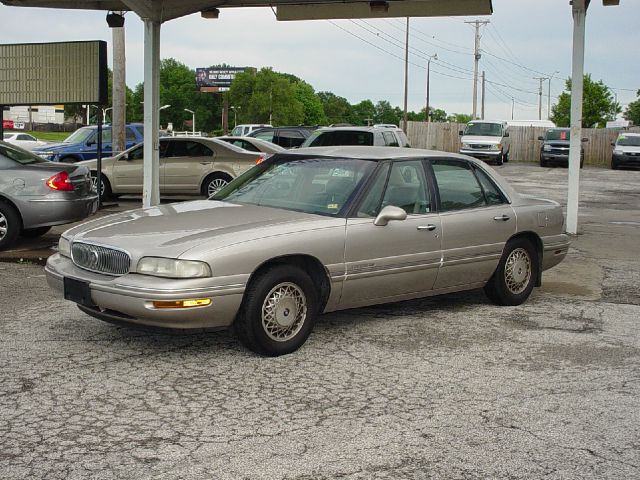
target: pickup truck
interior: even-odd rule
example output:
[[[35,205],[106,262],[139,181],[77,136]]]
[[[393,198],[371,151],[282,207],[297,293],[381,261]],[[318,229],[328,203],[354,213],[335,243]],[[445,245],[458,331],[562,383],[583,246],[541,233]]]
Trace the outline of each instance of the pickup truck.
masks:
[[[47,160],[56,162],[73,163],[80,161],[93,159],[97,158],[97,126],[86,126],[78,129],[65,140],[59,143],[50,143],[45,146],[32,149],[33,153]],[[125,150],[143,141],[143,124],[126,124],[125,141]],[[103,128],[102,139],[102,156],[106,157],[114,155],[121,152],[112,152],[112,145],[111,126],[106,124]]]

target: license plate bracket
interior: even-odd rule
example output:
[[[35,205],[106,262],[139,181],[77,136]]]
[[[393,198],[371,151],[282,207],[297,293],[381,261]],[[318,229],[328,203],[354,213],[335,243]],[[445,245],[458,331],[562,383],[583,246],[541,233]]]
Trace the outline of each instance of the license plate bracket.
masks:
[[[88,282],[65,277],[63,281],[64,289],[64,298],[84,306],[90,307],[95,306],[91,298],[91,292]]]

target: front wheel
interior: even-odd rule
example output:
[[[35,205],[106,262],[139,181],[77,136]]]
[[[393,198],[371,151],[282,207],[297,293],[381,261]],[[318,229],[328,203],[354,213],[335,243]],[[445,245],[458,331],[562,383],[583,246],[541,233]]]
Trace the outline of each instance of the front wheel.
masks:
[[[484,288],[485,293],[492,302],[498,305],[519,305],[525,301],[532,292],[538,273],[539,267],[538,256],[532,243],[524,238],[517,238],[507,242],[498,266],[496,270]]]
[[[318,296],[312,280],[303,270],[291,265],[279,265],[257,274],[248,287],[239,313],[234,324],[235,331],[240,341],[249,349],[259,354],[267,356],[278,356],[294,352],[303,345],[312,331],[318,307]]]
[[[204,196],[209,197],[216,193],[221,189],[225,187],[232,179],[229,175],[222,173],[215,173],[206,178],[202,185],[201,192]]]
[[[504,154],[501,152],[496,158],[496,165],[499,166],[503,165],[504,158]]]

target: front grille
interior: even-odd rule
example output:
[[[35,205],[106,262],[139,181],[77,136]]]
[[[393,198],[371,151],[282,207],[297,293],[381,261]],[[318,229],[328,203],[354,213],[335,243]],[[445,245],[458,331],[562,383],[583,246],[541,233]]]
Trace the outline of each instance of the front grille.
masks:
[[[485,144],[472,144],[469,146],[473,149],[483,150],[487,150],[491,148],[491,145]]]
[[[80,267],[95,272],[104,273],[112,275],[123,275],[129,272],[130,264],[130,257],[126,252],[93,244],[77,242],[73,242],[71,250],[73,262]]]

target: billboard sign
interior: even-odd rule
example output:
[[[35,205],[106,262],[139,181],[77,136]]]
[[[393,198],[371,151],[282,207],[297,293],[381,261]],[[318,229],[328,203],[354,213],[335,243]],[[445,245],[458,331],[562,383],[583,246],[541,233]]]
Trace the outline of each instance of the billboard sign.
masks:
[[[250,69],[249,67],[227,67],[211,66],[213,67],[201,68],[196,68],[196,84],[202,91],[215,92],[228,90],[232,82],[237,74],[244,72]]]
[[[14,44],[0,44],[0,105],[48,105],[71,104],[107,104],[107,47],[105,41],[82,41],[77,42]]]

